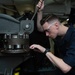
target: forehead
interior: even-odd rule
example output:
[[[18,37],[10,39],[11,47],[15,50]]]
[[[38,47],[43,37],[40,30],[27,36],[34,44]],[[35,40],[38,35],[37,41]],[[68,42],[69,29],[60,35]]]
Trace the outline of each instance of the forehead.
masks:
[[[44,29],[48,28],[49,24],[48,22],[45,22],[42,27],[44,28],[42,29]]]

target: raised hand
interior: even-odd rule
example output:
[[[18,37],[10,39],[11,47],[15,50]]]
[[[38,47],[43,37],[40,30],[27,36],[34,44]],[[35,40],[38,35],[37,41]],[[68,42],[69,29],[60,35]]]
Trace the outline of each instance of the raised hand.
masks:
[[[44,6],[44,1],[42,0],[40,0],[36,6],[37,7],[39,8],[39,11],[43,10]]]

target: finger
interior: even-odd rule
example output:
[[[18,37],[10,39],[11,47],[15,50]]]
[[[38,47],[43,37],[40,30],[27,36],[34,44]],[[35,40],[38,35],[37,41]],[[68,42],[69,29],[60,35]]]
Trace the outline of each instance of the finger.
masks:
[[[40,7],[42,2],[40,0],[39,3],[38,2],[37,7]]]
[[[32,49],[34,49],[34,46],[31,46],[33,47],[29,47]]]
[[[32,49],[36,48],[36,44],[35,46],[34,44],[29,47]]]
[[[39,8],[41,8],[43,4],[43,1],[40,1],[39,4]]]

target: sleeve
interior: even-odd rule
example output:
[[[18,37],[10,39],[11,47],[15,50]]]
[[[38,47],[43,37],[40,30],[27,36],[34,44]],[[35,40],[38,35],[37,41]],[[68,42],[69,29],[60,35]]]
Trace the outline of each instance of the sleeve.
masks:
[[[71,39],[70,46],[69,46],[65,56],[64,55],[63,61],[69,65],[73,67],[74,65],[75,67],[75,32],[73,36],[71,36]]]

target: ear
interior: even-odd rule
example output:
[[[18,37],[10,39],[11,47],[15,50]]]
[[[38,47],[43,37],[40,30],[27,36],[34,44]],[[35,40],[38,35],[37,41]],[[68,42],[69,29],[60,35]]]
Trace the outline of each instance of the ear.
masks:
[[[57,29],[59,28],[59,24],[60,23],[56,22],[55,25]]]

